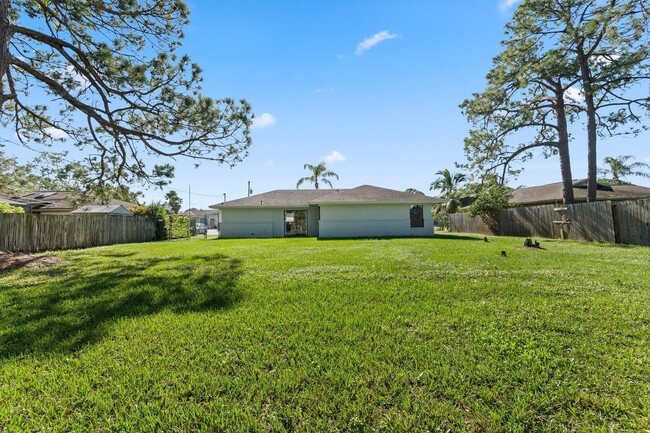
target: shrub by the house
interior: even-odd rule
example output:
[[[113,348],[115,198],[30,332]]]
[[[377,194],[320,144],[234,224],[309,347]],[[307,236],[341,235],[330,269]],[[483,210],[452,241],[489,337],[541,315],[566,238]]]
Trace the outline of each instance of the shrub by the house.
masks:
[[[24,213],[24,209],[20,207],[13,206],[3,202],[0,202],[0,213]]]

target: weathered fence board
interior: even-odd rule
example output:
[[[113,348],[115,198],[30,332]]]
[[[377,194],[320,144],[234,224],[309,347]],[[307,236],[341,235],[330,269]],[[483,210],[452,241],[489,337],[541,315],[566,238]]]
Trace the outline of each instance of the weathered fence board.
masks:
[[[650,245],[650,199],[627,201],[623,202],[613,203],[612,211],[617,242],[627,244]]]
[[[155,226],[153,222],[143,217],[107,215],[48,215],[26,214],[0,214],[0,251],[35,251],[80,248],[121,243],[141,242],[152,241],[155,237]]]
[[[514,236],[532,236],[552,238],[560,238],[560,225],[553,221],[562,221],[563,215],[570,223],[564,226],[567,238],[577,240],[644,245],[650,245],[650,199],[624,201],[600,201],[593,203],[579,203],[567,206],[564,213],[556,211],[556,206],[550,205],[506,209],[499,212],[496,219],[496,234]],[[493,234],[492,230],[479,218],[470,218],[465,214],[449,215],[450,227],[452,231],[486,234]]]

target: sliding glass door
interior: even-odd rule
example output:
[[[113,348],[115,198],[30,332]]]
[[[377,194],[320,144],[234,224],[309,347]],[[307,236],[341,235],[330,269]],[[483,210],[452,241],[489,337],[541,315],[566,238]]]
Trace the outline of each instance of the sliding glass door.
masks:
[[[305,210],[294,210],[290,211],[284,211],[285,219],[285,237],[294,236],[307,236],[308,231],[307,222],[307,216],[308,212]]]

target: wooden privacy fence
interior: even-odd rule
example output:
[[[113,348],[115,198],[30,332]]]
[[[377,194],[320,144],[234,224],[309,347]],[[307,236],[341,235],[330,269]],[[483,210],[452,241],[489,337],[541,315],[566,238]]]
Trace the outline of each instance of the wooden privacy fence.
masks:
[[[551,238],[560,238],[560,230],[564,229],[564,234],[567,239],[643,245],[650,245],[650,198],[626,201],[600,201],[593,203],[581,203],[563,206],[548,205],[500,210],[496,218],[493,230],[479,218],[470,218],[465,214],[453,214],[449,216],[450,231],[515,236],[533,236]]]
[[[36,251],[79,248],[114,244],[151,241],[155,239],[155,227],[154,222],[144,217],[107,215],[49,215],[27,214],[0,214],[0,251]]]

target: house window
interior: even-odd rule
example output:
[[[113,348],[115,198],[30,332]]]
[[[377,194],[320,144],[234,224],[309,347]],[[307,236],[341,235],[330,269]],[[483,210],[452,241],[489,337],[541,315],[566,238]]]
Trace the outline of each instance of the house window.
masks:
[[[410,228],[424,228],[424,220],[423,205],[410,205]]]

